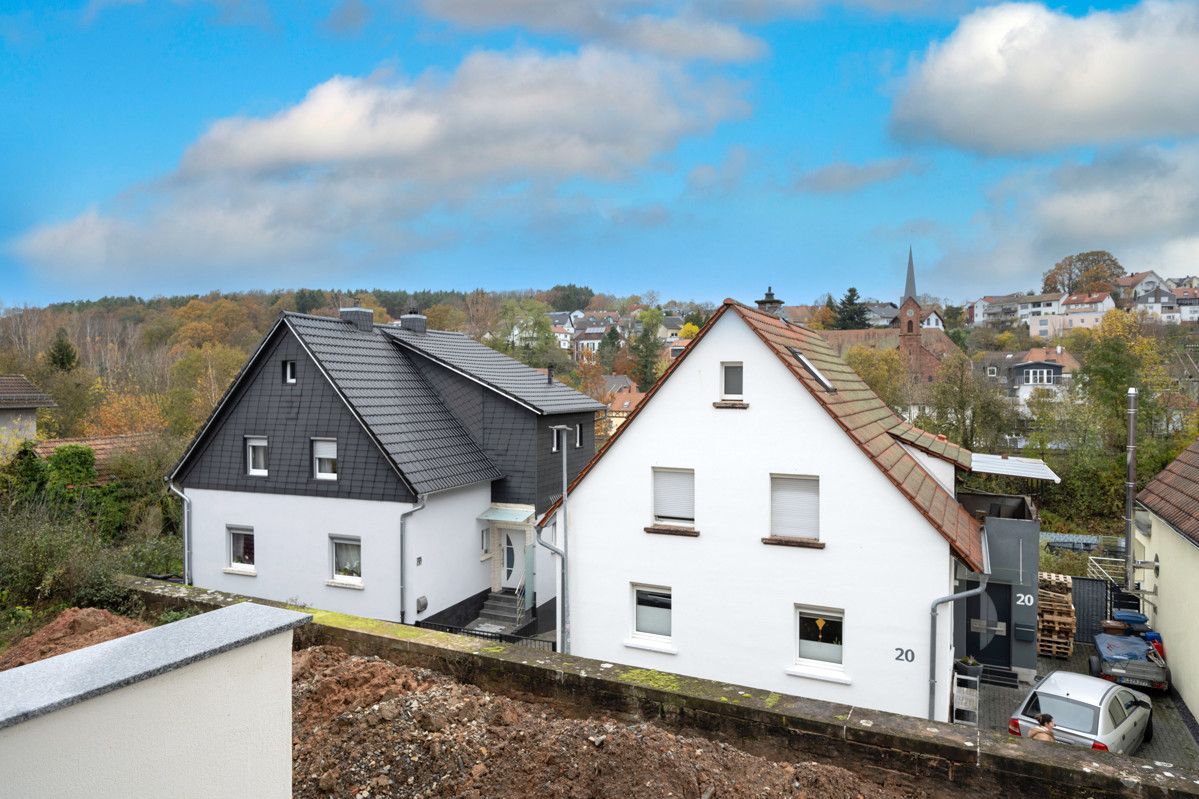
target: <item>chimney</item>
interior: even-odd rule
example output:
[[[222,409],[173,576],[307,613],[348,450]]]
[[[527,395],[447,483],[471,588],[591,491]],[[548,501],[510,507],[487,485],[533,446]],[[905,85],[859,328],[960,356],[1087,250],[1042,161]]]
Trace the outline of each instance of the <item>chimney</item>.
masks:
[[[427,330],[427,317],[422,314],[415,308],[411,308],[408,312],[402,315],[400,320],[401,328],[417,334],[424,334]]]
[[[351,323],[358,329],[364,332],[371,332],[373,329],[373,312],[371,309],[358,307],[344,307],[339,310],[340,319]]]
[[[771,315],[778,316],[783,304],[783,300],[776,299],[772,291],[772,287],[768,286],[767,292],[764,297],[755,301],[758,309]]]
[[[547,385],[553,385],[553,365],[549,364],[547,367]]]

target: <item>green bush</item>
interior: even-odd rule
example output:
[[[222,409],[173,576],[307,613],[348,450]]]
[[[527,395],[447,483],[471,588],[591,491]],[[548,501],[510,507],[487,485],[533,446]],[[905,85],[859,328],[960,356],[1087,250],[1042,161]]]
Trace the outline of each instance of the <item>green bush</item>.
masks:
[[[0,513],[0,553],[0,583],[8,592],[10,604],[35,605],[58,602],[75,603],[78,597],[103,593],[120,566],[120,553],[106,548],[79,517],[58,518],[43,504]]]
[[[192,617],[198,614],[197,610],[188,608],[188,609],[165,611],[159,614],[156,624],[160,625],[164,625]]]

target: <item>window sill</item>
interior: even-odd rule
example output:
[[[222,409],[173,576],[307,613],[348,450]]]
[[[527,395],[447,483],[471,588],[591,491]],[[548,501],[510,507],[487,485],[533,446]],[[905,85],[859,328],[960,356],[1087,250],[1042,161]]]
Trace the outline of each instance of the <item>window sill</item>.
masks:
[[[223,573],[228,574],[241,576],[256,577],[256,569],[249,567],[236,567],[232,566],[222,569]]]
[[[717,409],[748,409],[749,404],[743,401],[735,400],[723,400],[721,401],[713,402],[712,406]]]
[[[338,478],[334,475],[330,475],[326,476],[318,474],[313,479],[324,482],[335,482]]]
[[[257,471],[251,470],[247,472],[247,476],[252,477],[268,477],[268,471]]]
[[[688,527],[669,525],[656,525],[644,527],[644,532],[652,534],[666,535],[686,537],[698,537],[700,532],[692,527]]]
[[[329,580],[325,582],[328,587],[340,588],[358,590],[364,590],[364,585],[360,580],[353,582],[345,580]]]
[[[666,641],[654,641],[635,637],[623,640],[624,647],[674,655],[678,653],[677,647]]]
[[[830,668],[824,668],[796,663],[785,667],[785,672],[791,676],[812,679],[846,685],[852,684],[851,678],[842,670]]]
[[[769,536],[761,538],[762,544],[804,548],[821,549],[825,549],[825,542],[814,538],[810,538],[787,536]]]

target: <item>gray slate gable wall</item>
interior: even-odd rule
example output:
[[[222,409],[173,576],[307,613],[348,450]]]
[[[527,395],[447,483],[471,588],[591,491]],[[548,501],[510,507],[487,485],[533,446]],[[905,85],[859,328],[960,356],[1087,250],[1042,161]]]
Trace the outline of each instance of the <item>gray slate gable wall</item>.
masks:
[[[561,491],[561,453],[551,453],[550,425],[584,423],[583,447],[575,450],[572,439],[568,436],[568,466],[572,480],[594,454],[594,413],[583,413],[540,416],[488,388],[426,358],[414,355],[411,360],[472,438],[504,474],[505,478],[492,482],[492,501],[534,505],[539,513],[544,511]]]
[[[186,488],[208,489],[403,502],[416,501],[409,491],[285,324],[279,326],[259,356],[189,459],[177,481]],[[312,475],[311,437],[335,438],[338,443],[338,480],[317,480]],[[265,435],[268,439],[268,477],[250,477],[246,472],[245,439],[249,435]],[[297,362],[297,383],[284,384],[281,363],[287,359]]]

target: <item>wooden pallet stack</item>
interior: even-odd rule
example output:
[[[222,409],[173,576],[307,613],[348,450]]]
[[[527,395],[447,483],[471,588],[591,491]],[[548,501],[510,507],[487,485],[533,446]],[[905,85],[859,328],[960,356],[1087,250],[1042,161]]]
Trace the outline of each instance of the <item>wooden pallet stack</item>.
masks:
[[[1072,599],[1072,579],[1069,575],[1041,572],[1039,576],[1038,603],[1038,654],[1042,656],[1061,658],[1069,658],[1073,651],[1074,638],[1076,630],[1076,619]]]

